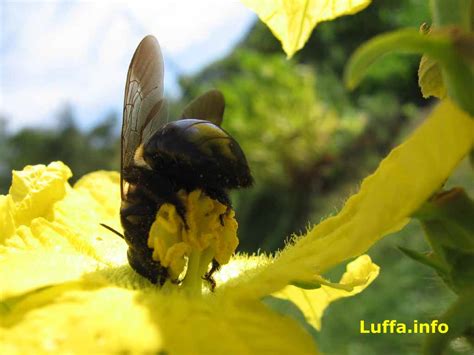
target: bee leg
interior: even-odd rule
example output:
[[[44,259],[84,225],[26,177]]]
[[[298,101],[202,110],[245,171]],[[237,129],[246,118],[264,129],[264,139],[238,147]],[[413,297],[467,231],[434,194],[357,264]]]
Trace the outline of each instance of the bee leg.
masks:
[[[203,279],[209,283],[211,291],[214,292],[216,286],[216,282],[213,277],[212,275],[220,268],[220,264],[214,259],[213,258],[211,268],[203,277]]]

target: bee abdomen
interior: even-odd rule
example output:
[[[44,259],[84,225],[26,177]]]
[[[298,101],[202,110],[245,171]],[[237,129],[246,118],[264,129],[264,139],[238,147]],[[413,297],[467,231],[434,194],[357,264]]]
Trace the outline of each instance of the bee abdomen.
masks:
[[[168,277],[168,273],[166,268],[161,266],[159,262],[152,259],[152,252],[147,243],[149,231],[155,217],[158,206],[152,202],[145,199],[139,199],[135,201],[123,200],[120,212],[122,225],[124,229],[124,236],[129,248],[127,254],[128,261],[132,268],[138,273],[153,283],[158,283],[162,285]]]

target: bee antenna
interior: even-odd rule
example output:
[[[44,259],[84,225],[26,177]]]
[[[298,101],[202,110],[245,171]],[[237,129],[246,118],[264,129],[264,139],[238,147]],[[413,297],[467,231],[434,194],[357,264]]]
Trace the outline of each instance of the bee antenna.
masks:
[[[101,223],[100,224],[101,226],[114,233],[123,239],[125,239],[124,235],[117,231],[111,227],[105,224]]]

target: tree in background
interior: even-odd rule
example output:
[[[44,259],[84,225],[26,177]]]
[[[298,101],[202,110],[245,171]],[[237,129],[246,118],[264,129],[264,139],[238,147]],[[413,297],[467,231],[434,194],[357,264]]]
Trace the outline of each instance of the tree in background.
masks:
[[[4,194],[11,181],[11,170],[22,169],[25,165],[44,164],[58,160],[63,161],[71,167],[75,174],[72,178],[72,183],[86,173],[97,170],[119,170],[120,149],[116,131],[117,119],[116,114],[110,114],[90,130],[83,132],[77,126],[71,106],[66,106],[58,115],[57,120],[58,124],[56,128],[45,129],[25,128],[14,134],[9,135],[0,128],[0,137],[5,144],[1,147],[2,164],[0,168],[0,191]]]

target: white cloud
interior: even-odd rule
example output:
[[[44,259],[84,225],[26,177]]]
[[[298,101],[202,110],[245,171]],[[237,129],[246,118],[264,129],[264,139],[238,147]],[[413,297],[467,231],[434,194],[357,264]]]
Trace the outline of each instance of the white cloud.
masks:
[[[158,38],[163,49],[167,71],[165,82],[167,90],[176,88],[176,67],[183,73],[188,73],[225,54],[250,26],[254,16],[237,1],[210,0],[188,1],[134,1],[129,3],[113,1],[79,2],[2,2],[2,20],[0,52],[1,77],[0,84],[0,113],[9,118],[9,129],[17,129],[26,125],[47,125],[62,105],[68,102],[73,104],[83,125],[88,126],[110,110],[121,111],[124,84],[129,61],[137,44],[144,35],[151,33]]]

